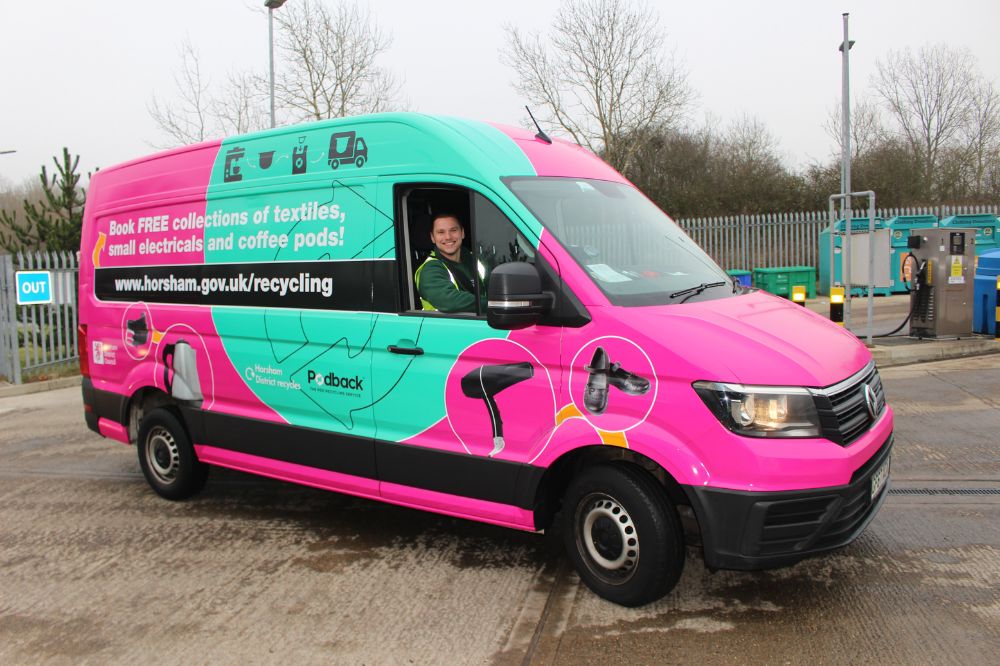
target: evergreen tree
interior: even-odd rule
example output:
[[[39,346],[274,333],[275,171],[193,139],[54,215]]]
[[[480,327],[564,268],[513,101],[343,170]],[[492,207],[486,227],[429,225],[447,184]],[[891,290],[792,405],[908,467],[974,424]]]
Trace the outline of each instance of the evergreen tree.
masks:
[[[70,151],[64,147],[61,164],[57,157],[52,157],[57,171],[50,177],[44,164],[39,176],[44,197],[40,202],[23,201],[24,223],[18,222],[16,212],[0,211],[0,227],[7,227],[7,231],[0,230],[0,247],[11,253],[26,251],[79,251],[85,196],[85,191],[79,184],[81,177],[77,172],[79,156],[71,156]]]

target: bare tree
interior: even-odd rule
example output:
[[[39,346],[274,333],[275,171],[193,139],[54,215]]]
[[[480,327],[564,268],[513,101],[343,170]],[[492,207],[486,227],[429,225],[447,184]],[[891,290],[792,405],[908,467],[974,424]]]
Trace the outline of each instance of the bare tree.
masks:
[[[188,38],[182,42],[179,50],[181,61],[180,69],[174,74],[175,92],[171,99],[172,103],[165,102],[154,96],[148,104],[147,108],[156,125],[171,140],[157,147],[167,147],[200,142],[211,136],[209,110],[211,103],[208,96],[210,81],[202,75],[199,54]]]
[[[211,101],[210,110],[214,121],[224,135],[240,134],[263,130],[269,128],[268,82],[260,76],[247,72],[230,72],[222,95]]]
[[[992,83],[980,80],[975,86],[968,122],[963,133],[965,152],[964,160],[971,172],[969,176],[971,190],[974,196],[981,198],[988,196],[991,191],[995,195],[997,191],[995,186],[1000,176],[1000,94]]]
[[[403,104],[399,99],[399,83],[394,76],[376,64],[377,57],[387,50],[391,42],[390,37],[378,28],[370,12],[356,4],[338,3],[331,8],[320,2],[297,0],[275,13],[278,49],[284,53],[285,72],[276,80],[276,97],[279,113],[291,120],[314,120],[387,110]],[[174,77],[175,89],[167,102],[155,97],[147,104],[151,116],[168,141],[157,147],[167,147],[198,142],[214,136],[251,132],[268,128],[269,81],[266,76],[246,71],[232,71],[222,85],[214,85],[203,73],[199,54],[187,39],[180,48],[181,65]]]
[[[794,199],[799,186],[797,181],[784,166],[780,157],[778,141],[762,121],[755,117],[744,116],[732,121],[717,145],[713,168],[719,173],[719,195],[721,204],[727,209],[735,212],[749,213],[775,209],[778,202]]]
[[[957,50],[944,45],[928,45],[914,53],[909,50],[890,52],[885,60],[877,62],[872,85],[885,102],[889,112],[896,122],[903,137],[922,164],[925,182],[931,183],[942,150],[951,146],[954,140],[958,139],[970,116],[975,88],[975,60],[967,50]]]
[[[753,170],[780,165],[780,159],[778,155],[778,141],[762,121],[755,117],[745,115],[730,123],[729,127],[723,138],[723,153],[734,163]]]
[[[664,59],[665,34],[655,13],[643,5],[633,7],[627,0],[564,0],[557,13],[550,34],[544,37],[539,32],[523,32],[509,25],[505,27],[509,45],[502,53],[503,60],[515,70],[518,80],[514,87],[532,106],[540,107],[543,122],[556,125],[577,143],[599,154],[616,169],[627,171],[644,141],[654,134],[648,130],[668,128],[676,124],[692,98],[684,72],[669,59]]]
[[[877,105],[871,99],[859,99],[855,103],[851,112],[851,139],[852,158],[856,159],[876,148],[885,138],[886,134]],[[840,104],[832,106],[823,127],[824,131],[834,142],[837,147],[837,154],[842,154],[843,137],[842,132],[842,108]]]
[[[398,102],[400,84],[391,73],[376,64],[377,58],[391,46],[391,37],[377,26],[369,10],[355,3],[337,3],[331,10],[325,4],[299,0],[286,6],[274,17],[279,26],[277,45],[284,55],[283,61],[295,64],[276,79],[276,94],[283,106],[302,119],[318,120],[386,110]]]

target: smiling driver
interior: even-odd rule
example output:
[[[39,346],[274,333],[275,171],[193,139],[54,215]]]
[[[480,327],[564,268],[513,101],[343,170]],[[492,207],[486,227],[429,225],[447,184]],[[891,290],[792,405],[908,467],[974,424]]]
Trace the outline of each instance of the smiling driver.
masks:
[[[435,310],[443,312],[476,312],[475,261],[471,252],[463,248],[462,243],[465,236],[464,229],[458,217],[450,212],[435,215],[432,226],[431,239],[435,248],[415,273],[415,282],[421,298],[423,310]]]

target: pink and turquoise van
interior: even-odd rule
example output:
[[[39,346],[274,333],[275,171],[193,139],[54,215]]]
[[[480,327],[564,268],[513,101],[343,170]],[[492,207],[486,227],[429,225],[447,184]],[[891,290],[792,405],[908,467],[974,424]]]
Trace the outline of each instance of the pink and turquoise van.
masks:
[[[315,123],[186,147],[99,171],[91,181],[83,228],[80,280],[80,350],[87,426],[105,436],[137,447],[141,469],[154,491],[171,500],[198,493],[212,465],[532,532],[560,527],[570,557],[587,586],[617,604],[640,605],[665,595],[679,579],[687,545],[699,547],[709,568],[756,569],[787,564],[849,544],[865,528],[885,498],[894,420],[870,354],[852,335],[805,309],[765,293],[741,288],[643,194],[598,158],[577,146],[506,126],[414,114],[384,114]],[[413,277],[431,250],[431,221],[444,210],[459,218],[481,274],[474,313],[424,311]]]

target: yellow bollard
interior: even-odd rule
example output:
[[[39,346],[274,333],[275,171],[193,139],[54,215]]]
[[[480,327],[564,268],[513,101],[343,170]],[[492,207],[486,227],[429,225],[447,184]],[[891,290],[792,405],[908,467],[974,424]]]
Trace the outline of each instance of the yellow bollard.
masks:
[[[806,286],[796,285],[792,287],[792,301],[804,307],[806,300]]]
[[[844,287],[832,287],[830,295],[830,320],[843,327],[844,323],[843,319],[844,313],[845,291]]]

